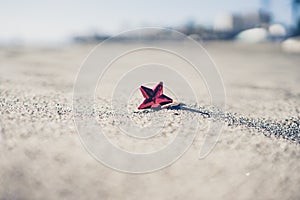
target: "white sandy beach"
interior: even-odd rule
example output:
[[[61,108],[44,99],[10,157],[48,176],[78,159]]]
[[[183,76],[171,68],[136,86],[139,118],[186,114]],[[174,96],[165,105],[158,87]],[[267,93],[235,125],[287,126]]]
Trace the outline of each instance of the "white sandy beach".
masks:
[[[0,200],[17,199],[171,199],[300,199],[300,147],[297,141],[276,137],[270,132],[253,128],[237,123],[230,126],[224,121],[223,131],[212,153],[203,160],[198,159],[199,152],[207,124],[211,119],[199,116],[200,131],[190,149],[174,164],[155,172],[140,175],[124,173],[108,168],[97,161],[85,150],[81,143],[74,124],[72,114],[72,104],[73,86],[79,67],[94,45],[71,45],[64,47],[0,47],[0,179]],[[294,120],[293,125],[299,136],[300,102],[300,55],[282,52],[278,44],[243,44],[231,42],[215,42],[204,44],[220,71],[226,91],[226,112],[230,113],[238,119],[242,117],[260,120],[264,118],[279,122],[279,127],[285,119]],[[132,149],[145,147],[144,151],[158,148],[146,142],[134,147],[122,143],[122,139],[111,128],[114,118],[100,101],[110,101],[104,94],[99,93],[99,120],[108,129],[110,138],[125,148]],[[176,128],[176,123],[170,123],[164,137],[153,138],[158,144],[166,143]],[[166,110],[159,114],[173,116],[175,121],[187,116],[183,111]],[[208,104],[207,99],[199,100],[204,106]],[[137,94],[138,101],[142,101],[142,94]],[[133,101],[132,113],[136,112]],[[116,44],[109,51],[122,44]],[[111,74],[119,74],[117,70]],[[204,86],[199,85],[199,91]],[[105,81],[109,85],[113,82]],[[203,91],[203,97],[207,92]]]

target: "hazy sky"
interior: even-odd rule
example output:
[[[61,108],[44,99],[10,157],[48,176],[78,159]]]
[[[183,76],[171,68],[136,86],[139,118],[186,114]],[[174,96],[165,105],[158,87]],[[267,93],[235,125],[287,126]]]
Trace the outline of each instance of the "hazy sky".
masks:
[[[0,0],[0,41],[7,41],[13,39],[18,39],[26,41],[52,41],[63,39],[75,34],[82,34],[94,31],[99,31],[103,33],[115,33],[132,28],[144,26],[174,26],[182,24],[189,20],[193,19],[197,22],[207,25],[212,25],[216,16],[222,13],[232,12],[239,13],[258,9],[260,6],[260,0],[183,0],[170,0],[166,1],[160,0],[127,0],[129,1],[111,0],[104,1],[98,0],[29,0],[24,1],[8,0],[6,1]],[[271,3],[271,9],[277,22],[291,23],[291,16],[290,12],[291,8],[290,0],[273,0]]]

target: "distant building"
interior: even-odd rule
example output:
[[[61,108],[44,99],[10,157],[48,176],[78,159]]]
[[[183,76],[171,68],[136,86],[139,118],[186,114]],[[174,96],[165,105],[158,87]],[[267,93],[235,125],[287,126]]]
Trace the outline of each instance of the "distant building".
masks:
[[[236,33],[241,31],[244,30],[257,27],[264,27],[269,25],[271,21],[271,14],[267,12],[261,10],[259,11],[246,13],[244,14],[223,14],[218,16],[215,21],[214,25],[214,29],[215,31],[232,32]]]
[[[300,0],[292,0],[292,22],[296,30],[295,31],[296,34],[299,35],[300,35]]]

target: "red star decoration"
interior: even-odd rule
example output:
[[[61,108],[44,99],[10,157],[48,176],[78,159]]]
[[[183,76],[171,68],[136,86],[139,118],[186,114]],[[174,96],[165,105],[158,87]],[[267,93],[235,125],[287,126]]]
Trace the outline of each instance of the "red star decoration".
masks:
[[[171,98],[163,94],[163,82],[161,82],[157,84],[154,89],[151,89],[147,87],[143,86],[140,87],[140,90],[142,94],[145,99],[139,106],[138,109],[157,108],[163,105],[170,103],[174,102],[173,101]]]

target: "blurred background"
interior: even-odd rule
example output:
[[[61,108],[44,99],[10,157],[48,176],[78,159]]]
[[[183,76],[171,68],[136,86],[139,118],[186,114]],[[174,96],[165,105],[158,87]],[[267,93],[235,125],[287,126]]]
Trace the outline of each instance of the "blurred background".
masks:
[[[149,1],[142,1],[134,0],[129,3],[115,0],[109,1],[84,0],[70,1],[46,0],[42,1],[30,0],[22,2],[13,0],[11,1],[1,1],[0,14],[0,45],[53,45],[65,43],[76,43],[100,41],[110,36],[126,30],[141,27],[157,26],[171,28],[177,30],[186,34],[197,40],[207,41],[210,40],[236,40],[250,42],[279,41],[283,41],[289,38],[294,38],[285,42],[283,48],[289,51],[300,51],[300,47],[299,40],[295,37],[300,34],[300,0],[258,0],[248,1],[228,0],[224,3],[217,0],[205,1],[180,1],[176,0],[172,1],[161,1],[157,0]]]
[[[168,0],[133,0],[129,1],[105,0],[28,0],[24,1],[0,0],[0,199],[45,199],[162,199],[166,200],[181,199],[250,199],[300,199],[300,145],[292,143],[300,142],[300,55],[300,0]],[[175,164],[156,172],[141,176],[117,172],[97,162],[83,147],[73,120],[73,98],[74,84],[81,65],[96,44],[111,36],[127,30],[153,26],[177,30],[193,38],[203,45],[218,68],[226,91],[226,116],[235,116],[225,118],[222,133],[212,153],[205,159],[199,161],[199,153],[206,135],[206,130],[215,119],[199,116],[199,132],[191,148]],[[132,35],[130,39],[134,43],[118,41],[107,46],[104,53],[100,52],[93,61],[100,65],[103,57],[111,56],[116,58],[102,77],[96,97],[95,118],[107,131],[110,140],[123,149],[140,153],[160,147],[173,140],[180,121],[186,117],[192,121],[196,116],[191,113],[170,110],[161,114],[172,115],[172,123],[165,123],[166,131],[150,140],[130,139],[123,143],[125,135],[118,130],[131,130],[118,127],[121,118],[137,120],[139,125],[149,121],[151,112],[138,112],[137,107],[143,99],[137,88],[146,82],[128,85],[120,81],[121,89],[117,96],[128,97],[128,89],[135,88],[130,101],[115,101],[120,105],[127,104],[128,113],[111,108],[111,95],[117,87],[116,80],[134,80],[130,75],[139,73],[126,70],[141,63],[165,63],[173,69],[182,69],[182,75],[199,95],[199,105],[188,94],[183,101],[193,108],[207,109],[214,114],[217,110],[211,109],[210,98],[205,82],[205,77],[200,77],[182,58],[147,49],[122,56],[116,54],[124,48],[133,49],[142,38]],[[169,91],[187,91],[187,87],[165,70],[153,71],[161,74],[157,77],[141,72],[155,83],[164,80],[166,96],[175,97]],[[161,43],[167,49],[184,49],[192,57],[201,60],[199,66],[207,66],[206,57],[198,53],[196,49],[175,40],[171,42]],[[147,41],[153,38],[153,33],[143,35]],[[157,38],[168,39],[172,37],[167,34]],[[169,84],[172,77],[176,85]],[[161,75],[167,78],[156,80]],[[89,81],[91,76],[85,76]]]

